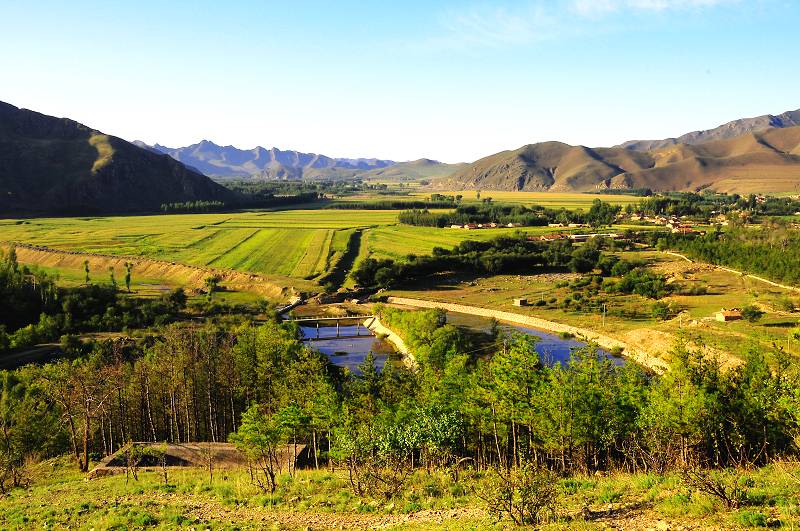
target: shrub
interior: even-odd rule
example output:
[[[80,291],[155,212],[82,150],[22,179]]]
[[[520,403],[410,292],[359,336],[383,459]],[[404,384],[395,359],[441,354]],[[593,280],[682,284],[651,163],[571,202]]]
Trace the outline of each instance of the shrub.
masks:
[[[723,503],[727,509],[737,509],[746,501],[748,490],[752,483],[747,476],[735,470],[710,471],[698,468],[687,468],[682,471],[682,479],[685,485],[715,498]]]
[[[508,517],[517,525],[536,525],[544,523],[554,516],[557,508],[559,495],[557,478],[553,472],[534,465],[529,464],[514,468],[506,472],[500,471],[495,472],[481,488],[475,494],[487,503],[488,512],[498,518]]]
[[[756,322],[764,316],[765,312],[761,311],[760,309],[753,305],[748,305],[742,309],[742,317],[746,319],[751,322]]]
[[[651,315],[658,320],[667,320],[671,317],[674,312],[669,304],[660,301],[653,304],[651,311]]]
[[[767,527],[767,517],[763,513],[745,510],[740,510],[736,515],[736,522],[740,525],[746,527]]]

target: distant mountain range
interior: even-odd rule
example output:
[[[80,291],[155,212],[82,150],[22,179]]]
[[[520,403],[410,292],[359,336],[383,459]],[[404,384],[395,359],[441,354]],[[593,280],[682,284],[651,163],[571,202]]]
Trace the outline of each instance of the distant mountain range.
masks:
[[[555,142],[532,144],[486,157],[470,164],[445,164],[429,159],[401,162],[378,159],[347,159],[273,148],[240,149],[207,141],[181,148],[131,143],[66,118],[53,117],[0,102],[0,214],[136,212],[158,210],[163,203],[203,200],[236,201],[237,195],[210,179],[317,179],[358,178],[388,180],[431,180],[433,189],[454,189],[566,191],[649,188],[655,191],[693,191],[707,189],[736,193],[800,191],[800,111],[737,120],[713,129],[662,140],[630,141],[612,148],[592,148]]]
[[[633,140],[629,141],[614,147],[621,147],[639,151],[649,151],[677,144],[697,145],[706,142],[734,138],[752,132],[773,128],[782,128],[800,126],[800,110],[790,111],[777,115],[764,115],[752,118],[739,119],[727,123],[713,129],[691,132],[676,138],[670,138],[659,140]]]
[[[196,144],[179,148],[170,148],[157,144],[149,146],[140,141],[133,141],[138,146],[168,155],[208,176],[219,179],[235,179],[248,178],[278,180],[289,180],[323,178],[350,178],[362,172],[389,167],[397,163],[393,161],[370,158],[334,158],[323,155],[273,148],[268,149],[260,146],[247,150],[239,149],[233,146],[220,146],[206,139]]]
[[[70,119],[53,117],[0,102],[0,216],[15,213],[83,213],[124,212],[158,210],[163,203],[202,200],[228,200],[234,197],[233,193],[201,174],[187,168],[173,158],[148,151],[119,138],[105,134]]]
[[[527,145],[515,150],[501,152],[481,159],[433,183],[433,187],[439,189],[529,190],[534,191],[600,191],[606,189],[649,188],[655,191],[695,191],[705,189],[739,193],[800,191],[800,110],[736,120],[713,129],[688,133],[679,137],[660,140],[633,140],[611,148],[592,148],[555,142],[546,142]]]
[[[424,158],[413,161],[396,163],[388,167],[366,171],[357,175],[364,179],[376,179],[394,181],[416,181],[444,177],[468,166],[468,163],[462,163],[450,164]]]

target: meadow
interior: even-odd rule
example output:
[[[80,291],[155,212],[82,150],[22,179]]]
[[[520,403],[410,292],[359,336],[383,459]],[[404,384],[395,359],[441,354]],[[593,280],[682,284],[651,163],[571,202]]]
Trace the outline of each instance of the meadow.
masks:
[[[313,278],[330,270],[345,251],[354,230],[395,223],[397,213],[392,211],[295,210],[291,211],[248,212],[232,214],[194,214],[180,215],[30,219],[0,222],[0,240],[18,242],[74,252],[143,257],[195,265],[303,279]]]
[[[276,492],[271,495],[254,487],[244,471],[216,470],[212,480],[206,471],[187,469],[169,471],[166,483],[160,473],[139,471],[137,480],[122,475],[90,480],[59,459],[39,464],[41,476],[30,490],[18,489],[0,499],[0,525],[4,528],[83,528],[111,529],[172,528],[233,529],[352,529],[379,528],[405,530],[440,529],[510,529],[510,521],[498,521],[487,512],[484,502],[477,494],[486,474],[471,472],[457,478],[441,471],[419,472],[411,477],[403,496],[388,503],[381,499],[363,499],[352,494],[345,471],[301,470],[293,477],[281,474]],[[739,529],[770,526],[793,528],[800,523],[797,493],[797,463],[788,463],[747,471],[750,501],[740,509],[727,509],[714,498],[686,487],[678,475],[636,474],[629,475],[620,473],[562,478],[557,481],[558,507],[555,520],[536,528],[549,530],[566,529],[583,530],[617,528],[692,529],[696,528]]]

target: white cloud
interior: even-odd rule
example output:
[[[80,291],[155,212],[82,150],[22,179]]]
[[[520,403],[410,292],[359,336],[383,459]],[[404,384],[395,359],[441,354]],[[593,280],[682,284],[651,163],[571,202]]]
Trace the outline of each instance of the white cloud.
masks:
[[[425,50],[437,49],[452,50],[457,49],[498,48],[528,44],[593,32],[592,25],[599,18],[622,13],[642,14],[692,9],[709,8],[737,2],[741,0],[530,0],[520,3],[501,6],[482,3],[445,11],[440,13],[437,33],[425,39],[404,43],[407,47]]]
[[[421,42],[416,42],[415,45],[423,48],[444,48],[449,49],[460,48],[489,47],[493,48],[530,43],[551,38],[556,35],[561,25],[558,19],[558,13],[551,11],[544,3],[534,2],[522,8],[491,7],[482,5],[474,5],[465,9],[447,10],[439,15],[440,32]]]
[[[680,9],[713,7],[724,4],[730,4],[739,0],[571,0],[570,7],[573,12],[582,16],[595,16],[624,10],[633,11],[663,11]]]

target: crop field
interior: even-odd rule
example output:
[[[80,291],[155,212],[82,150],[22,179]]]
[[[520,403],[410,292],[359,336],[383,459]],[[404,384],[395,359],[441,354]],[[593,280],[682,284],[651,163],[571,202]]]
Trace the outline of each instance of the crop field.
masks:
[[[571,210],[588,210],[594,200],[598,199],[611,204],[624,206],[638,203],[643,198],[630,195],[574,193],[497,191],[481,191],[478,199],[476,191],[445,191],[440,193],[444,195],[463,195],[463,201],[471,202],[490,198],[495,202],[524,204],[528,206],[533,204],[556,209],[565,208]],[[430,192],[414,192],[411,197],[418,200],[430,195]]]
[[[366,257],[402,259],[409,254],[429,254],[436,246],[448,248],[467,240],[487,240],[503,234],[513,234],[514,229],[492,229],[472,231],[408,226],[397,224],[398,210],[357,210],[307,209],[306,210],[252,211],[235,213],[29,219],[23,220],[0,220],[0,241],[13,241],[61,250],[104,255],[140,257],[204,267],[236,270],[284,279],[311,280],[321,278],[335,268],[346,255],[351,239],[358,232],[356,254],[350,256],[344,270]],[[561,204],[566,205],[566,196],[577,196],[572,202],[588,205],[596,196],[562,193]],[[538,234],[562,230],[556,228],[534,227],[524,229],[527,233]],[[537,194],[551,197],[559,194]]]
[[[232,214],[196,214],[161,216],[144,216],[81,218],[56,218],[0,221],[0,240],[20,242],[63,250],[110,255],[138,256],[202,266],[231,269],[267,275],[276,275],[301,279],[314,277],[327,271],[341,258],[355,230],[396,223],[397,211],[363,211],[304,210],[300,211],[251,212]]]

